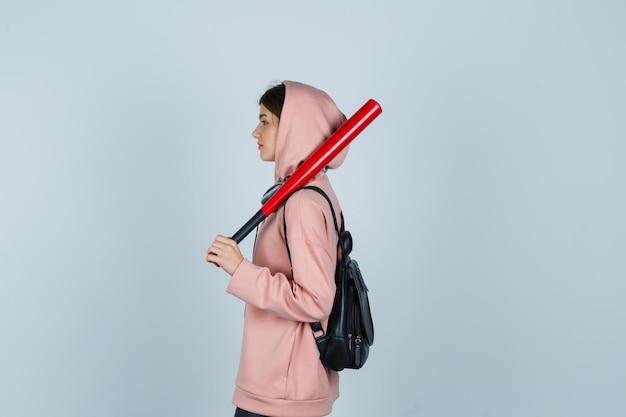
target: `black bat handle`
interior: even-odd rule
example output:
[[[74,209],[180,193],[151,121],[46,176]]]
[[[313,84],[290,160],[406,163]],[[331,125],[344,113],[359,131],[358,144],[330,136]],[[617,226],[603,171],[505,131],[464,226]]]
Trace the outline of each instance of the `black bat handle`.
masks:
[[[259,224],[266,218],[266,214],[261,210],[260,210],[241,227],[231,238],[238,243],[239,243]]]

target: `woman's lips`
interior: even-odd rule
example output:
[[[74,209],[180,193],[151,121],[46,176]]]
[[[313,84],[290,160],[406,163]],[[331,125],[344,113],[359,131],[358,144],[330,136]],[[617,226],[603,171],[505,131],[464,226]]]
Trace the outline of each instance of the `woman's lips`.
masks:
[[[261,149],[263,145],[260,143],[256,144],[258,145],[258,149]]]

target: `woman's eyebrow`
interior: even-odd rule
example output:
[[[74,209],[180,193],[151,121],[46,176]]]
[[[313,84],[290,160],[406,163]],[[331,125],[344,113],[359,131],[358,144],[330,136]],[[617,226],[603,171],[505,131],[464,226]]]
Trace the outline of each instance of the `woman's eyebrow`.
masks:
[[[259,119],[263,119],[261,118],[265,117],[267,118],[268,116],[267,115],[262,113],[262,114],[259,115]]]

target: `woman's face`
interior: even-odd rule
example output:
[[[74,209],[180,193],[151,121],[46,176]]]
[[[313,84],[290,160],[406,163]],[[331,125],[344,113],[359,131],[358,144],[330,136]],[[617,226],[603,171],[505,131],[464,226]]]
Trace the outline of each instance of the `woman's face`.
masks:
[[[278,130],[279,119],[273,114],[263,105],[261,103],[259,114],[259,123],[252,133],[252,135],[257,141],[258,148],[260,151],[260,158],[264,161],[275,161],[275,149]]]

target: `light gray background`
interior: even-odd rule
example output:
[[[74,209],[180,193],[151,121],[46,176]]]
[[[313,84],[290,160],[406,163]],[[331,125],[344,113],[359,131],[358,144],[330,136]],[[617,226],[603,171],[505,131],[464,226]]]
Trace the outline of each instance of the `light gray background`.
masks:
[[[232,234],[260,207],[258,199],[273,180],[272,165],[261,162],[251,132],[256,122],[258,97],[273,79],[299,80],[325,89],[349,116],[370,97],[379,101],[385,112],[353,143],[347,163],[331,175],[356,241],[355,252],[369,284],[377,334],[368,365],[360,371],[345,371],[334,416],[532,417],[626,416],[626,195],[624,158],[626,154],[626,5],[620,1],[319,1],[315,2],[103,1],[22,1],[0,1],[0,415],[8,417],[229,416],[240,343],[243,303],[225,293],[227,275],[203,261],[206,248],[217,233]],[[249,256],[253,238],[241,245]]]

